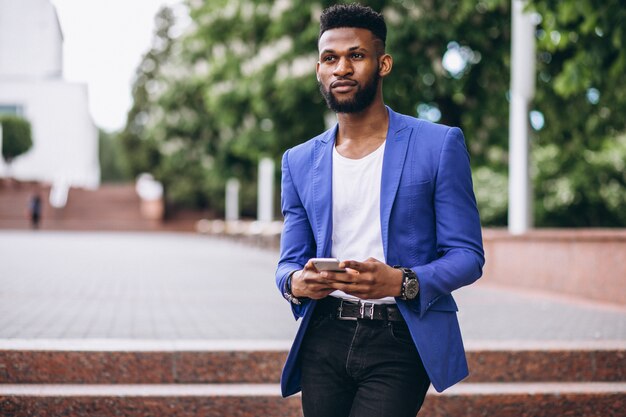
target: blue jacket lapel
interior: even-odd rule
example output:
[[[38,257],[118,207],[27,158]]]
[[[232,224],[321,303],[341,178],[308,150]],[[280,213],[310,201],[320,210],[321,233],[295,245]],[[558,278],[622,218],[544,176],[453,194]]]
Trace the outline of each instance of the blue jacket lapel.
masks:
[[[401,116],[388,108],[389,114],[389,125],[383,160],[383,164],[381,185],[380,208],[381,229],[385,258],[388,259],[388,241],[389,223],[391,211],[398,188],[406,157],[411,129],[407,127]]]
[[[333,128],[328,130],[315,144],[312,173],[313,211],[314,219],[315,223],[314,230],[317,247],[317,257],[329,257],[331,252],[332,232],[332,153],[336,136],[337,126]]]

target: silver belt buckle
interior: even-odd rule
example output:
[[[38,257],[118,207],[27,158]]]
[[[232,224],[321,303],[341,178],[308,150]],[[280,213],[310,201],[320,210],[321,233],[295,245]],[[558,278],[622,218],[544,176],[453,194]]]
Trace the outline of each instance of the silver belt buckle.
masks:
[[[374,314],[374,309],[375,303],[359,302],[360,306],[360,310],[359,311],[361,320],[362,319],[367,318],[371,320],[375,319],[374,318],[373,316]],[[369,304],[368,312],[367,316],[365,313],[366,305]]]
[[[343,317],[342,314],[344,302],[344,300],[341,300],[338,312],[337,320],[344,320],[355,321],[359,319],[356,317]]]

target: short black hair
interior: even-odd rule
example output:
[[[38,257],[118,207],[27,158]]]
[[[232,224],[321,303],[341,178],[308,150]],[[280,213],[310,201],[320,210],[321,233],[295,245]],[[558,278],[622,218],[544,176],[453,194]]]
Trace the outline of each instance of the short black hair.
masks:
[[[387,28],[382,14],[375,11],[371,8],[357,3],[349,4],[337,4],[324,9],[320,17],[320,29],[319,38],[327,30],[338,28],[362,28],[371,31],[374,35],[382,41],[384,46],[386,42]]]

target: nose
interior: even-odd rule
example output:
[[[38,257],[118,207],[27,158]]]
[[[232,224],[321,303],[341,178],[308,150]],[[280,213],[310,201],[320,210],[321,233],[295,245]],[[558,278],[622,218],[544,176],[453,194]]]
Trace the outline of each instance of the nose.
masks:
[[[341,57],[337,62],[337,64],[332,74],[338,77],[344,77],[344,76],[352,74],[353,70],[350,61],[344,57]]]

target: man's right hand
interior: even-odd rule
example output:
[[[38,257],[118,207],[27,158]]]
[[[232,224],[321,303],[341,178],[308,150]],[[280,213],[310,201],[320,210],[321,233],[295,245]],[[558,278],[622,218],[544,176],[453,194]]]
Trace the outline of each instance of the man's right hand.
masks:
[[[292,275],[291,282],[291,289],[292,293],[295,297],[302,298],[320,299],[326,297],[335,290],[329,287],[329,273],[325,272],[323,277],[313,264],[309,259],[303,270],[297,271]]]

